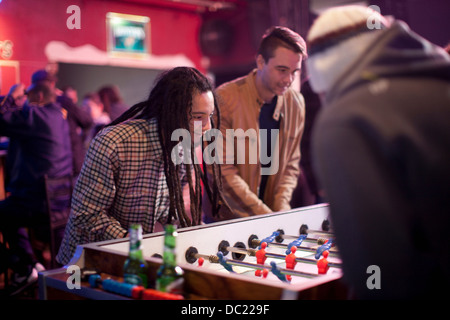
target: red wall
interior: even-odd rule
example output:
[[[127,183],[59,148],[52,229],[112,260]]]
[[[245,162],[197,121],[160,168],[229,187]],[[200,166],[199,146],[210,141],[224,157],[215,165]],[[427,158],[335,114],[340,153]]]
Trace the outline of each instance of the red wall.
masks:
[[[20,81],[29,85],[31,74],[37,69],[43,68],[48,63],[44,50],[47,43],[51,41],[62,41],[72,47],[90,44],[105,52],[107,44],[106,27],[106,12],[112,12],[145,16],[150,17],[151,41],[151,53],[155,55],[167,55],[183,53],[189,59],[200,69],[202,56],[198,40],[198,35],[202,20],[201,14],[193,8],[185,7],[164,6],[162,1],[145,1],[150,4],[133,3],[126,1],[76,0],[47,0],[43,1],[29,0],[1,0],[0,5],[0,41],[9,40],[13,42],[13,54],[8,60],[18,61],[20,65]],[[71,14],[66,13],[67,7],[71,5],[77,5],[81,10],[81,29],[68,30],[66,23]],[[0,65],[5,59],[0,57]],[[6,89],[2,88],[3,95]]]

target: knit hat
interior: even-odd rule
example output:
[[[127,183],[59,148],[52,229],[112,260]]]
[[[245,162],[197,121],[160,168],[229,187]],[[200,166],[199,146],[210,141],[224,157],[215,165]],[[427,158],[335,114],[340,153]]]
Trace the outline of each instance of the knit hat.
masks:
[[[309,31],[307,37],[309,52],[309,58],[306,62],[310,78],[311,86],[315,92],[319,93],[328,92],[335,82],[366,49],[371,42],[379,33],[375,31],[388,27],[390,23],[377,11],[371,8],[357,5],[350,5],[331,8],[322,13],[314,22]]]

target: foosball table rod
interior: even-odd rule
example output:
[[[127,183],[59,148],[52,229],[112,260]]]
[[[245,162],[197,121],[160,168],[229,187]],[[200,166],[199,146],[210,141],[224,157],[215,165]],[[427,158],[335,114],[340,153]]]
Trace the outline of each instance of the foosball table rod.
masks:
[[[227,271],[234,272],[231,266],[247,267],[247,268],[259,270],[264,269],[270,268],[266,265],[259,264],[240,261],[231,259],[227,259],[224,257],[222,252],[218,252],[217,255],[220,263]],[[314,278],[320,275],[311,273],[294,270],[290,269],[278,268],[273,260],[271,263],[271,271],[275,273],[280,279],[287,281],[287,278],[285,279],[280,278],[280,274],[282,276],[288,275],[309,278]]]
[[[317,261],[318,260],[305,258],[297,257],[294,260],[300,263],[305,263],[310,264],[317,265]],[[286,259],[286,255],[278,254],[274,253],[270,253],[266,252],[265,254],[267,258],[272,258],[285,260]],[[342,264],[340,263],[332,262],[328,262],[328,266],[331,267],[338,268],[342,268]]]
[[[225,255],[229,252],[239,253],[237,254],[252,256],[252,257],[256,256],[257,250],[255,249],[244,249],[237,247],[233,247],[227,246],[225,247],[221,247],[222,250],[218,250],[220,251]],[[316,264],[317,264],[317,260],[315,259],[310,259],[306,258],[296,257],[296,261],[301,263]],[[286,257],[286,255],[266,252],[265,255],[270,258],[283,259],[283,261]],[[327,262],[330,267],[340,268],[342,267],[341,263],[331,262]],[[207,259],[211,259],[210,256],[207,256]],[[243,258],[239,259],[235,259],[238,260],[243,260]]]
[[[199,259],[205,259],[212,263],[220,263],[224,268],[230,272],[234,272],[232,266],[236,266],[249,268],[257,270],[267,269],[271,269],[275,273],[277,277],[284,281],[289,281],[289,279],[286,275],[303,277],[310,278],[314,278],[320,275],[311,273],[290,269],[280,268],[275,265],[277,264],[271,264],[270,268],[268,265],[246,262],[240,261],[241,260],[228,259],[224,257],[223,253],[219,251],[216,255],[210,255],[200,254],[195,247],[190,247],[186,252],[185,256],[187,261],[192,264]],[[274,256],[274,258],[281,258],[282,254],[278,256]],[[312,263],[313,260],[308,260],[308,263]]]
[[[317,253],[317,251],[320,247],[321,246],[313,247],[301,246],[297,246],[297,250],[304,251],[313,253]],[[282,248],[287,249],[288,249],[288,244],[284,244],[275,242],[271,242],[266,244],[269,246]],[[255,248],[259,246],[263,241],[258,239],[258,238],[254,238],[249,240],[250,245]],[[330,257],[331,256],[338,256],[338,251],[333,248],[328,249]]]

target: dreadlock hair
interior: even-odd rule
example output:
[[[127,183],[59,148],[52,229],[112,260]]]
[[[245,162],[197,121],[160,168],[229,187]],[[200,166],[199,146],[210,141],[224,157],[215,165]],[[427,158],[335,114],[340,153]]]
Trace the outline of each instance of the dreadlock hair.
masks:
[[[187,67],[177,67],[159,75],[147,100],[134,105],[108,126],[114,125],[130,119],[157,119],[159,136],[163,152],[164,170],[169,191],[170,204],[168,223],[174,218],[178,219],[182,227],[201,224],[202,215],[202,192],[201,181],[203,181],[204,187],[212,206],[212,212],[215,217],[223,204],[231,211],[222,194],[221,169],[219,164],[215,163],[211,164],[212,168],[212,182],[208,181],[205,161],[203,160],[203,169],[195,162],[194,142],[191,141],[191,164],[185,163],[190,193],[190,205],[192,222],[185,212],[181,183],[179,176],[181,164],[174,164],[171,158],[171,153],[180,141],[172,141],[171,136],[174,130],[182,128],[189,130],[190,118],[194,94],[209,92],[214,93],[212,86],[207,78],[195,68]],[[220,124],[220,112],[215,95],[214,102],[217,124],[211,118],[211,127],[218,129]],[[191,169],[194,173],[195,185],[193,182]],[[203,151],[206,146],[202,143]]]

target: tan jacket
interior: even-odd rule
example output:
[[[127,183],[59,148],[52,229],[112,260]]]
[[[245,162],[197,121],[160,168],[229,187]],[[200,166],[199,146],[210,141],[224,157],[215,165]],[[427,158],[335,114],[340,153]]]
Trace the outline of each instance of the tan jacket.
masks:
[[[255,85],[256,69],[246,76],[224,84],[216,90],[221,113],[221,130],[223,137],[223,143],[226,147],[232,137],[227,134],[227,129],[241,129],[245,132],[249,129],[254,129],[257,133],[256,138],[234,138],[234,152],[229,152],[228,148],[223,148],[223,156],[222,173],[225,195],[229,204],[234,211],[234,217],[222,212],[220,220],[225,219],[236,218],[290,209],[290,202],[293,191],[297,184],[298,176],[300,172],[299,166],[300,158],[300,143],[304,128],[305,112],[304,99],[300,93],[290,88],[284,95],[278,97],[277,109],[279,113],[280,124],[279,139],[279,156],[271,159],[279,159],[278,166],[273,166],[276,172],[269,177],[266,187],[264,202],[258,198],[259,187],[261,179],[261,163],[259,155],[259,113],[264,102],[258,95]],[[237,160],[239,141],[243,143],[245,139],[245,162]]]

